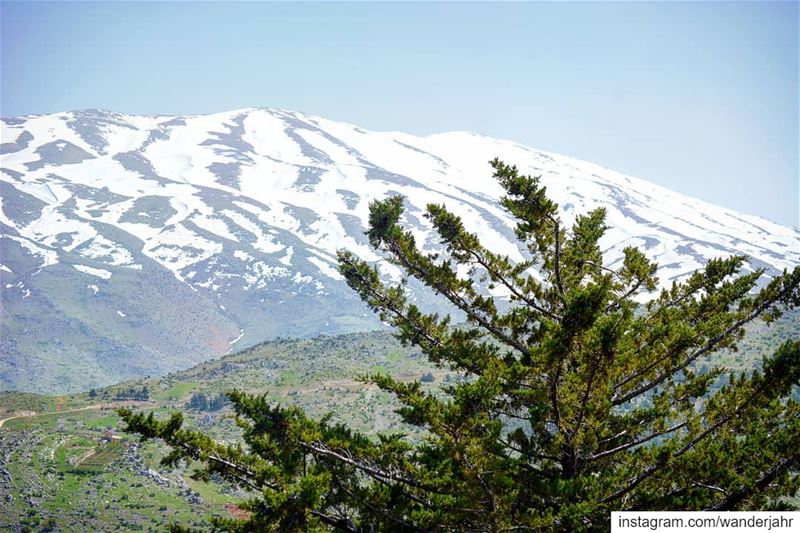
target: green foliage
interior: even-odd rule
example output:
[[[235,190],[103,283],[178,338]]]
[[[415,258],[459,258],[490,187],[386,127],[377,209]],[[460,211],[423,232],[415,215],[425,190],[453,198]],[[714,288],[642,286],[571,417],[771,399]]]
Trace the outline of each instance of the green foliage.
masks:
[[[800,404],[790,396],[800,382],[800,341],[789,339],[755,371],[727,373],[710,359],[712,352],[737,349],[746,326],[758,318],[769,323],[800,304],[800,267],[762,283],[763,271],[742,273],[746,258],[715,259],[687,279],[656,294],[656,266],[635,248],[628,248],[618,269],[605,267],[599,242],[607,228],[602,208],[578,217],[570,229],[562,226],[556,207],[536,178],[521,175],[516,168],[494,160],[495,175],[506,192],[500,204],[517,219],[515,233],[531,254],[518,264],[485,248],[443,205],[428,205],[426,215],[444,244],[441,255],[421,252],[412,233],[402,227],[403,203],[399,196],[371,204],[368,239],[387,259],[449,301],[468,317],[465,326],[452,327],[449,317],[424,313],[406,294],[405,285],[385,286],[375,267],[345,251],[339,254],[340,272],[364,301],[395,329],[402,342],[418,347],[436,364],[462,375],[435,391],[379,373],[363,378],[396,396],[402,421],[419,429],[422,439],[396,434],[371,439],[327,417],[316,421],[297,408],[272,404],[266,397],[233,391],[229,394],[245,444],[222,444],[197,431],[185,430],[181,413],[164,420],[128,410],[119,411],[129,430],[166,441],[174,450],[164,459],[167,464],[196,459],[204,464],[199,480],[215,474],[252,491],[252,498],[240,506],[252,514],[245,520],[215,518],[214,527],[226,531],[285,531],[300,530],[391,531],[540,529],[566,531],[606,529],[611,510],[771,509],[784,507],[800,486],[800,477],[792,475],[800,463]],[[492,297],[488,289],[498,287],[510,296],[508,302]],[[642,307],[634,299],[649,293],[648,303]]]
[[[212,395],[208,395],[202,392],[198,392],[193,394],[187,405],[188,408],[200,411],[218,411],[228,403],[228,400],[226,396],[222,394]]]
[[[133,400],[149,400],[149,390],[145,385],[140,388],[134,387],[130,387],[126,389],[118,389],[114,391],[115,399],[122,400],[132,399]],[[91,398],[91,391],[90,396]]]

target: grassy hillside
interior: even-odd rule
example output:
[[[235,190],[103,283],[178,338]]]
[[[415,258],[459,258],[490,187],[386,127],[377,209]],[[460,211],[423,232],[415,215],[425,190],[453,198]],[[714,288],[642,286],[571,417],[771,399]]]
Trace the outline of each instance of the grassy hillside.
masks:
[[[188,425],[201,428],[220,440],[234,441],[239,435],[222,394],[231,387],[268,395],[275,402],[298,404],[316,416],[332,412],[334,417],[368,433],[402,430],[389,396],[353,378],[368,372],[386,372],[408,380],[424,378],[434,388],[455,377],[445,370],[433,368],[417,350],[402,347],[386,332],[375,332],[301,340],[273,341],[160,378],[132,381],[81,394],[53,397],[22,393],[0,393],[0,529],[72,531],[162,531],[169,521],[200,524],[211,514],[236,514],[235,501],[242,495],[223,483],[198,483],[190,478],[191,467],[166,472],[157,464],[165,449],[159,442],[139,443],[134,437],[116,432],[119,421],[113,409],[125,404],[165,414],[178,408],[186,413]],[[739,352],[716,354],[716,360],[733,369],[750,369],[783,340],[800,335],[800,313],[784,317],[771,327],[755,326]]]
[[[445,379],[445,373],[431,368],[418,352],[403,348],[387,333],[366,333],[306,340],[274,341],[161,378],[127,382],[111,387],[72,396],[49,397],[26,393],[0,393],[0,491],[0,529],[75,531],[162,531],[169,521],[202,524],[209,515],[236,513],[233,503],[242,495],[222,483],[203,484],[190,479],[191,467],[172,472],[161,469],[158,461],[166,449],[157,442],[138,443],[137,438],[117,432],[119,420],[113,409],[126,404],[163,413],[178,409],[185,410],[190,426],[201,427],[220,439],[235,440],[239,434],[226,405],[220,405],[223,391],[233,387],[269,395],[275,401],[298,404],[319,415],[332,410],[338,418],[371,433],[399,427],[389,396],[352,378],[361,373],[383,371],[413,379],[432,371],[435,381]]]

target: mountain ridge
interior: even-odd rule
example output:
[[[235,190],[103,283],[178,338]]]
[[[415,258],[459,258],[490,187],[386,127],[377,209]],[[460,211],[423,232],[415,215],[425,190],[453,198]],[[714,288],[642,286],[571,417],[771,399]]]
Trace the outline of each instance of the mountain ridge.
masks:
[[[521,261],[527,252],[515,241],[510,217],[497,204],[501,189],[490,177],[489,160],[497,156],[542,179],[566,222],[595,207],[607,207],[610,230],[602,244],[612,266],[620,261],[623,246],[636,245],[659,263],[663,285],[694,271],[712,257],[743,253],[751,257],[750,268],[763,268],[773,273],[800,262],[800,230],[710,204],[592,163],[469,132],[443,132],[422,137],[399,132],[373,132],[351,124],[276,108],[246,108],[202,115],[131,115],[102,109],[2,119],[0,178],[2,256],[0,260],[4,331],[0,343],[0,387],[40,392],[77,390],[131,378],[174,371],[269,338],[343,333],[381,326],[336,273],[335,251],[345,247],[379,266],[386,280],[399,281],[402,273],[372,251],[364,235],[369,201],[395,193],[406,197],[406,222],[425,251],[437,251],[436,241],[422,214],[427,202],[445,203],[491,250]],[[412,292],[422,306],[435,306],[433,297],[412,283]]]
[[[253,106],[232,109],[227,111],[190,114],[152,113],[136,113],[120,112],[105,108],[86,108],[50,113],[37,113],[7,117],[0,117],[1,122],[10,123],[31,118],[56,117],[60,115],[83,114],[91,114],[114,115],[128,117],[139,117],[157,119],[174,119],[207,117],[263,111],[297,115],[306,117],[310,119],[321,119],[341,124],[365,132],[377,134],[394,134],[405,135],[425,139],[448,135],[468,135],[515,146],[527,150],[533,150],[544,155],[566,158],[590,164],[601,169],[623,175],[629,178],[641,181],[674,194],[689,198],[695,201],[728,211],[742,213],[733,208],[719,206],[711,201],[694,197],[689,194],[675,191],[664,185],[660,185],[635,176],[626,174],[614,169],[613,165],[609,165],[586,161],[557,151],[532,148],[510,138],[498,137],[467,130],[447,130],[424,134],[409,134],[400,130],[370,130],[355,123],[339,120],[330,120],[319,115],[293,110],[286,108],[263,106]],[[800,230],[800,226],[789,225],[777,222],[762,215],[746,214],[750,218],[758,218],[770,224]]]

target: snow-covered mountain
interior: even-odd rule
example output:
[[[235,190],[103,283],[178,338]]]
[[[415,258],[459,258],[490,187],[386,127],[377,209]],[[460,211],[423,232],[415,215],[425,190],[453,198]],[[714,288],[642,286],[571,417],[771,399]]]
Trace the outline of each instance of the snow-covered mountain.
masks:
[[[28,390],[69,390],[180,368],[268,338],[334,333],[376,326],[377,322],[345,285],[335,268],[335,251],[345,247],[368,259],[378,260],[363,234],[369,200],[398,192],[407,198],[407,221],[428,248],[436,245],[420,214],[428,202],[445,203],[493,250],[521,259],[509,218],[497,203],[500,191],[487,162],[496,156],[528,173],[541,176],[566,221],[597,206],[606,206],[611,227],[603,243],[611,260],[620,260],[623,247],[637,244],[658,262],[664,283],[691,272],[712,257],[741,253],[751,256],[751,266],[778,270],[800,264],[800,231],[703,202],[590,163],[467,132],[453,132],[420,137],[398,132],[376,132],[306,114],[274,109],[245,109],[203,116],[136,116],[97,110],[3,119],[0,173],[2,318],[0,387]],[[383,263],[386,278],[399,279],[399,271]]]

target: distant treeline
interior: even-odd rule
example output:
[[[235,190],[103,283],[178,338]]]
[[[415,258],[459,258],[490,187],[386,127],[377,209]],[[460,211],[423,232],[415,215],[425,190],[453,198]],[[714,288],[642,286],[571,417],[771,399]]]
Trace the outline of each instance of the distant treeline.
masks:
[[[224,394],[208,395],[202,392],[198,392],[193,394],[187,405],[188,408],[200,411],[217,411],[230,402]]]
[[[149,400],[149,392],[146,386],[142,386],[141,388],[134,387],[130,387],[126,389],[117,389],[109,391],[102,391],[102,397],[107,398],[110,394],[114,399],[121,400]],[[89,391],[88,395],[90,398],[94,398],[99,394],[94,388]]]

